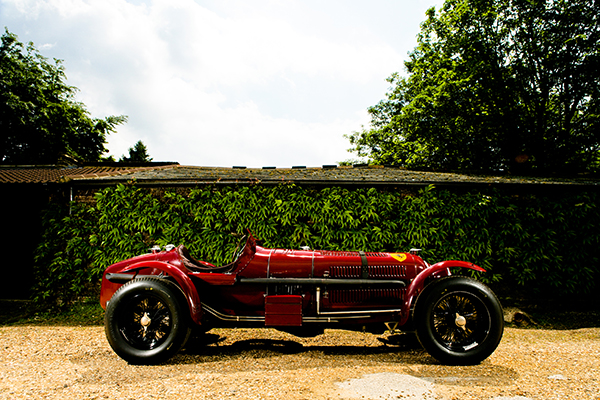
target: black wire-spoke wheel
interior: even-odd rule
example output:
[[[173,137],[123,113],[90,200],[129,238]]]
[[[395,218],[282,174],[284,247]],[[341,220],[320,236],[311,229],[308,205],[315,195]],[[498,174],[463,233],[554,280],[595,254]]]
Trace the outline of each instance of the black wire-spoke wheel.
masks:
[[[426,288],[418,299],[415,311],[415,318],[417,325],[417,334],[423,346],[430,354],[443,363],[450,364],[466,365],[479,363],[493,353],[500,341],[503,331],[503,317],[501,305],[491,290],[481,283],[471,279],[460,277],[450,277],[435,282]]]
[[[154,364],[164,361],[176,353],[183,346],[189,335],[190,329],[187,320],[187,309],[184,305],[184,300],[179,290],[173,283],[157,278],[142,278],[133,280],[122,286],[113,296],[107,306],[105,318],[105,330],[107,338],[112,348],[120,357],[133,364]]]
[[[136,348],[150,350],[155,348],[163,342],[168,336],[171,331],[171,326],[172,317],[169,308],[156,296],[150,294],[148,295],[135,295],[127,304],[123,306],[124,310],[120,314],[118,325],[121,334],[126,341]]]
[[[484,304],[476,297],[464,292],[457,292],[448,294],[441,298],[433,307],[433,322],[434,334],[436,338],[443,346],[452,351],[463,351],[477,345],[482,341],[489,332],[491,326],[489,313]]]

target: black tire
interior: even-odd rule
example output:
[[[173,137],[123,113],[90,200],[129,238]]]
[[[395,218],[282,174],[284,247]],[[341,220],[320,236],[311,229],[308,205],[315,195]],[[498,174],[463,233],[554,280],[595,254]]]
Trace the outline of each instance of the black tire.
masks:
[[[417,335],[421,344],[431,355],[443,364],[456,365],[471,365],[480,363],[494,352],[500,341],[503,333],[504,325],[502,308],[495,294],[485,285],[475,280],[463,277],[449,277],[435,281],[425,288],[417,300],[414,317],[416,325]]]
[[[107,306],[105,316],[105,331],[109,344],[120,357],[132,364],[158,364],[168,359],[178,352],[187,340],[191,331],[189,321],[187,308],[180,290],[175,284],[160,278],[147,277],[133,280],[125,284],[115,292]]]

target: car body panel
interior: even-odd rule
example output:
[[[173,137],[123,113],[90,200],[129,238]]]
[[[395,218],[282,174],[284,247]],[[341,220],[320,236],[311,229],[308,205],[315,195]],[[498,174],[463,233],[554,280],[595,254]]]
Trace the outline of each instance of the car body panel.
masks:
[[[313,336],[323,333],[326,328],[356,330],[380,333],[397,329],[414,330],[424,348],[437,359],[447,364],[464,365],[479,363],[495,350],[501,339],[503,331],[502,307],[494,293],[480,282],[469,278],[451,275],[451,267],[484,272],[482,268],[469,262],[450,260],[430,265],[417,255],[417,251],[388,253],[384,252],[272,249],[258,246],[250,233],[245,243],[240,242],[231,263],[221,266],[193,259],[184,246],[166,246],[165,250],[153,249],[152,253],[131,258],[109,266],[103,275],[100,303],[106,309],[105,330],[109,343],[115,352],[127,361],[138,364],[162,362],[177,352],[186,342],[194,325],[202,332],[217,327],[270,327],[300,336]]]
[[[461,261],[444,261],[430,266],[416,254],[401,253],[313,250],[272,249],[260,247],[250,234],[245,245],[234,263],[228,266],[218,267],[206,262],[194,260],[192,265],[182,246],[135,257],[114,264],[107,268],[103,276],[100,302],[103,308],[123,283],[142,276],[160,276],[174,281],[184,294],[192,321],[198,325],[227,323],[232,321],[262,326],[300,326],[313,323],[328,325],[378,323],[391,320],[401,326],[409,321],[411,307],[427,281],[450,275],[449,268],[454,267],[485,271],[474,264]]]

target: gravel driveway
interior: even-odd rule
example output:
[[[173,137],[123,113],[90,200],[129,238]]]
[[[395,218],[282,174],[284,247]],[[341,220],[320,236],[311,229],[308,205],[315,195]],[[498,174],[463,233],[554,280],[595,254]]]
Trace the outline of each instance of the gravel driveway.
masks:
[[[479,366],[455,367],[440,365],[419,347],[413,336],[383,337],[400,345],[386,345],[374,335],[341,331],[329,331],[316,338],[302,339],[272,330],[240,329],[236,330],[220,329],[210,331],[205,340],[208,344],[195,341],[167,364],[158,366],[131,366],[116,356],[107,344],[102,327],[60,327],[15,326],[0,328],[0,399],[300,399],[589,399],[600,399],[600,328],[569,330],[532,330],[508,328],[498,350]]]

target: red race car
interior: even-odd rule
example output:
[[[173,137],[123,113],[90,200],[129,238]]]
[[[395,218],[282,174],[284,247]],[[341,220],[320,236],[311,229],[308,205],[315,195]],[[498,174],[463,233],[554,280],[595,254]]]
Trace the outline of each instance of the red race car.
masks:
[[[240,239],[231,264],[217,266],[192,258],[184,246],[167,246],[163,251],[156,247],[150,253],[119,262],[108,267],[103,276],[100,302],[105,311],[105,332],[110,345],[119,356],[133,364],[153,364],[163,362],[178,352],[188,339],[193,327],[206,331],[214,327],[270,327],[303,337],[320,335],[326,329],[364,330],[381,334],[387,329],[415,330],[422,346],[441,363],[460,365],[476,364],[488,357],[497,348],[503,333],[503,311],[497,298],[487,286],[470,278],[450,275],[450,267],[485,271],[474,264],[461,261],[444,261],[430,266],[413,250],[408,253],[385,253],[373,252],[271,249],[258,246],[252,234]]]

